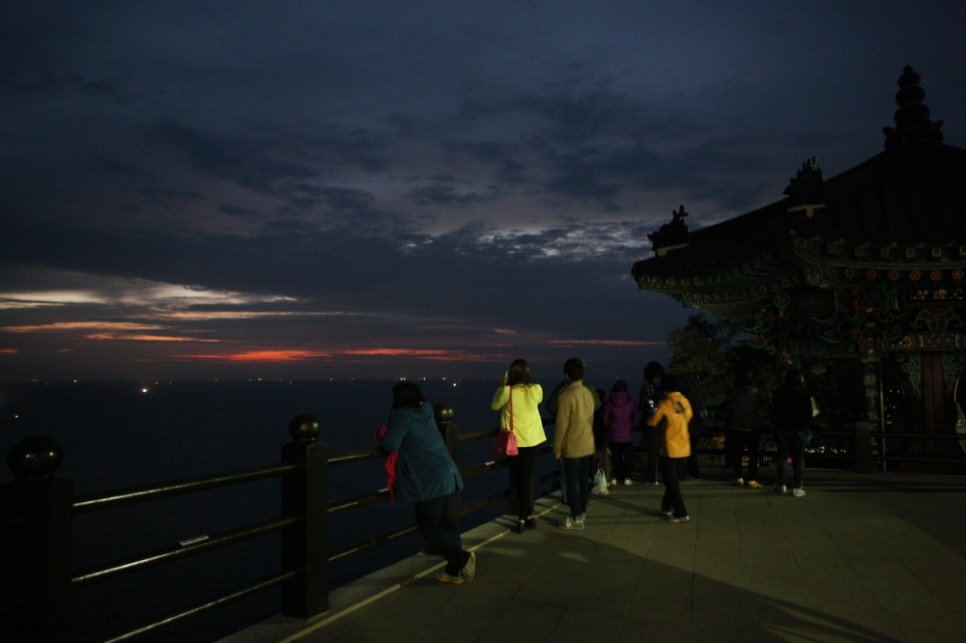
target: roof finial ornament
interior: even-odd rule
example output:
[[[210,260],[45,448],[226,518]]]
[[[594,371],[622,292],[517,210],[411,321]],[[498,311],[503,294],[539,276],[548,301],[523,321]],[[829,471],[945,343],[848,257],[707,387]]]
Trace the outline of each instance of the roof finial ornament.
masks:
[[[825,197],[824,193],[822,171],[814,155],[802,163],[802,167],[790,181],[788,186],[784,189],[783,193],[789,196],[789,204],[788,212],[805,211],[807,217],[812,218],[816,209],[825,208]]]
[[[684,217],[689,216],[682,204],[677,211],[672,211],[672,221],[663,225],[655,232],[648,234],[648,238],[652,241],[652,249],[658,256],[662,256],[672,249],[684,246],[688,244],[688,228],[684,221]]]
[[[886,127],[882,129],[886,136],[885,145],[887,149],[909,143],[940,142],[944,139],[941,132],[942,120],[930,121],[930,111],[923,103],[925,93],[919,85],[920,75],[907,64],[898,80],[899,88],[895,100],[899,108],[894,114],[895,128]]]

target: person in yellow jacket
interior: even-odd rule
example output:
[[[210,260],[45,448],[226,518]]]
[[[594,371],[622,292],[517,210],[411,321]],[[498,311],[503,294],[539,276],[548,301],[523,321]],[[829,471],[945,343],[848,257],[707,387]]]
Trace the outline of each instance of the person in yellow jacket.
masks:
[[[664,396],[658,404],[656,410],[647,420],[648,425],[658,428],[662,437],[659,441],[660,467],[665,486],[665,491],[661,505],[661,512],[673,523],[689,522],[689,516],[680,489],[680,479],[691,452],[688,424],[694,415],[689,401],[679,390],[677,378],[672,375],[666,375],[663,380]]]
[[[555,422],[556,428],[553,444],[554,456],[563,461],[564,482],[567,486],[567,499],[571,512],[562,526],[566,529],[585,529],[586,506],[590,490],[590,462],[595,450],[593,424],[597,401],[596,393],[584,384],[584,364],[580,359],[572,358],[564,363],[564,374],[567,384],[561,391],[558,398]]]
[[[521,534],[525,528],[534,529],[537,523],[534,512],[533,475],[538,448],[547,440],[538,406],[543,401],[543,391],[540,384],[533,382],[530,367],[524,359],[515,359],[510,365],[509,370],[500,376],[499,384],[491,403],[491,409],[501,411],[501,430],[513,432],[517,440],[518,455],[508,457],[512,490],[517,494],[519,510],[516,531]]]

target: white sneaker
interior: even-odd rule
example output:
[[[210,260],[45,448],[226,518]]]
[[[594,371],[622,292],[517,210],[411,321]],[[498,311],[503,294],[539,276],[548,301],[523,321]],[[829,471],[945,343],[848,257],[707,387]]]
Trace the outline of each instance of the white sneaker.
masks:
[[[787,489],[786,485],[777,485],[774,490],[776,494],[783,495],[787,494]]]
[[[793,489],[792,494],[795,497],[804,497],[806,494],[804,489],[800,487],[798,488]]]
[[[579,520],[574,520],[572,517],[568,516],[565,521],[562,527],[563,529],[572,530],[576,530],[585,529],[585,523]]]
[[[617,479],[615,478],[610,481],[610,485],[617,485],[618,483]]]
[[[737,486],[741,487],[744,486],[744,479],[742,478],[738,478],[737,481]]]
[[[452,576],[448,574],[443,570],[437,574],[436,578],[439,582],[449,584],[455,584],[453,585],[463,584],[465,581],[461,574],[457,574],[456,576]]]
[[[476,552],[470,552],[470,556],[467,562],[461,570],[461,575],[465,582],[469,583],[475,578],[476,568]]]
[[[632,479],[630,478],[625,478],[623,483],[625,486],[629,486],[632,485]]]

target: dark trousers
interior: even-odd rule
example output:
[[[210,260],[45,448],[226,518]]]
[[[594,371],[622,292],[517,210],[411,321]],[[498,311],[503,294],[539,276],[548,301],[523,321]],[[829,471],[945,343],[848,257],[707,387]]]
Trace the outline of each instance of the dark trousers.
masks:
[[[743,453],[747,450],[749,459],[748,470],[748,481],[757,480],[760,451],[760,434],[758,428],[750,431],[728,430],[726,436],[726,445],[728,454],[731,459],[735,474],[735,478],[743,478],[742,473],[743,469],[742,464]]]
[[[575,519],[579,516],[586,513],[586,506],[590,491],[590,463],[592,456],[585,456],[578,458],[562,458],[567,488],[567,501],[571,510],[571,517]]]
[[[659,429],[655,427],[645,426],[643,430],[645,444],[647,449],[645,479],[649,483],[654,483],[658,482],[659,463],[659,447],[660,433]]]
[[[517,456],[508,457],[511,480],[518,497],[518,520],[523,520],[534,515],[533,480],[534,463],[539,447],[519,447]]]
[[[682,517],[688,515],[680,489],[680,480],[687,468],[687,458],[670,458],[666,456],[660,456],[660,462],[661,474],[664,480],[665,490],[661,505],[661,512],[673,511],[674,517]]]
[[[609,447],[611,454],[611,476],[619,483],[626,479],[631,478],[632,470],[632,445],[630,442],[624,443],[610,442]]]
[[[419,501],[414,504],[416,526],[419,532],[424,538],[432,551],[440,554],[447,560],[446,573],[453,576],[457,575],[469,559],[469,553],[462,550],[461,538],[457,522],[457,493],[451,494],[424,501]]]
[[[697,447],[697,439],[699,436],[693,425],[689,429],[689,439],[691,454],[686,460],[686,475],[693,479],[701,479],[701,473],[698,461]]]
[[[776,431],[775,436],[777,449],[776,472],[778,485],[787,485],[786,470],[786,461],[789,455],[792,459],[793,469],[793,488],[799,488],[803,487],[804,463],[804,455],[806,440],[804,432],[796,431]]]

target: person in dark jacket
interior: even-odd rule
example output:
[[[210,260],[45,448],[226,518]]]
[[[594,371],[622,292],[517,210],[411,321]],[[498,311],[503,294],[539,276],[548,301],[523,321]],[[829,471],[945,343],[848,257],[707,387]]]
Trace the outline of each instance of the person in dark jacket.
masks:
[[[765,400],[758,388],[755,387],[749,374],[743,372],[736,380],[736,384],[729,393],[726,405],[726,448],[735,473],[737,486],[744,486],[749,489],[762,489],[763,487],[757,480],[760,452],[760,429]],[[743,467],[742,463],[745,450],[748,454],[748,479],[743,478]]]
[[[472,581],[476,572],[476,553],[463,550],[457,520],[457,493],[464,485],[458,468],[451,457],[436,424],[432,405],[424,398],[418,385],[405,381],[394,384],[392,411],[386,425],[387,429],[381,440],[381,447],[388,452],[397,452],[395,489],[396,497],[401,501],[414,503],[416,527],[432,550],[441,553],[448,563],[436,578],[441,582],[459,584]]]
[[[607,446],[611,458],[612,468],[612,484],[616,485],[622,481],[624,485],[632,485],[632,459],[632,433],[640,421],[640,415],[635,400],[629,395],[626,381],[619,379],[613,384],[610,394],[603,405],[601,415],[606,432]]]
[[[603,423],[603,407],[595,410],[593,429],[595,448],[595,452],[591,462],[592,482],[591,494],[606,495],[606,484],[609,479],[605,473],[610,470],[610,459],[607,452],[607,433]],[[602,489],[595,489],[597,471],[603,472]],[[598,399],[602,401],[606,399],[606,392],[598,387],[595,391]]]
[[[803,486],[804,464],[804,452],[807,440],[807,426],[812,416],[812,408],[811,397],[805,387],[803,373],[799,370],[794,369],[787,372],[782,385],[775,391],[772,402],[772,419],[777,447],[777,478],[776,493],[783,494],[787,493],[786,460],[790,455],[793,466],[793,481],[792,496],[799,497],[806,495]]]
[[[659,430],[646,421],[656,410],[658,402],[663,398],[662,379],[665,374],[665,370],[660,363],[653,361],[647,364],[643,370],[644,383],[640,389],[638,399],[638,409],[640,410],[642,419],[640,424],[643,434],[642,443],[647,449],[647,455],[645,465],[645,485],[658,485],[659,463]]]

